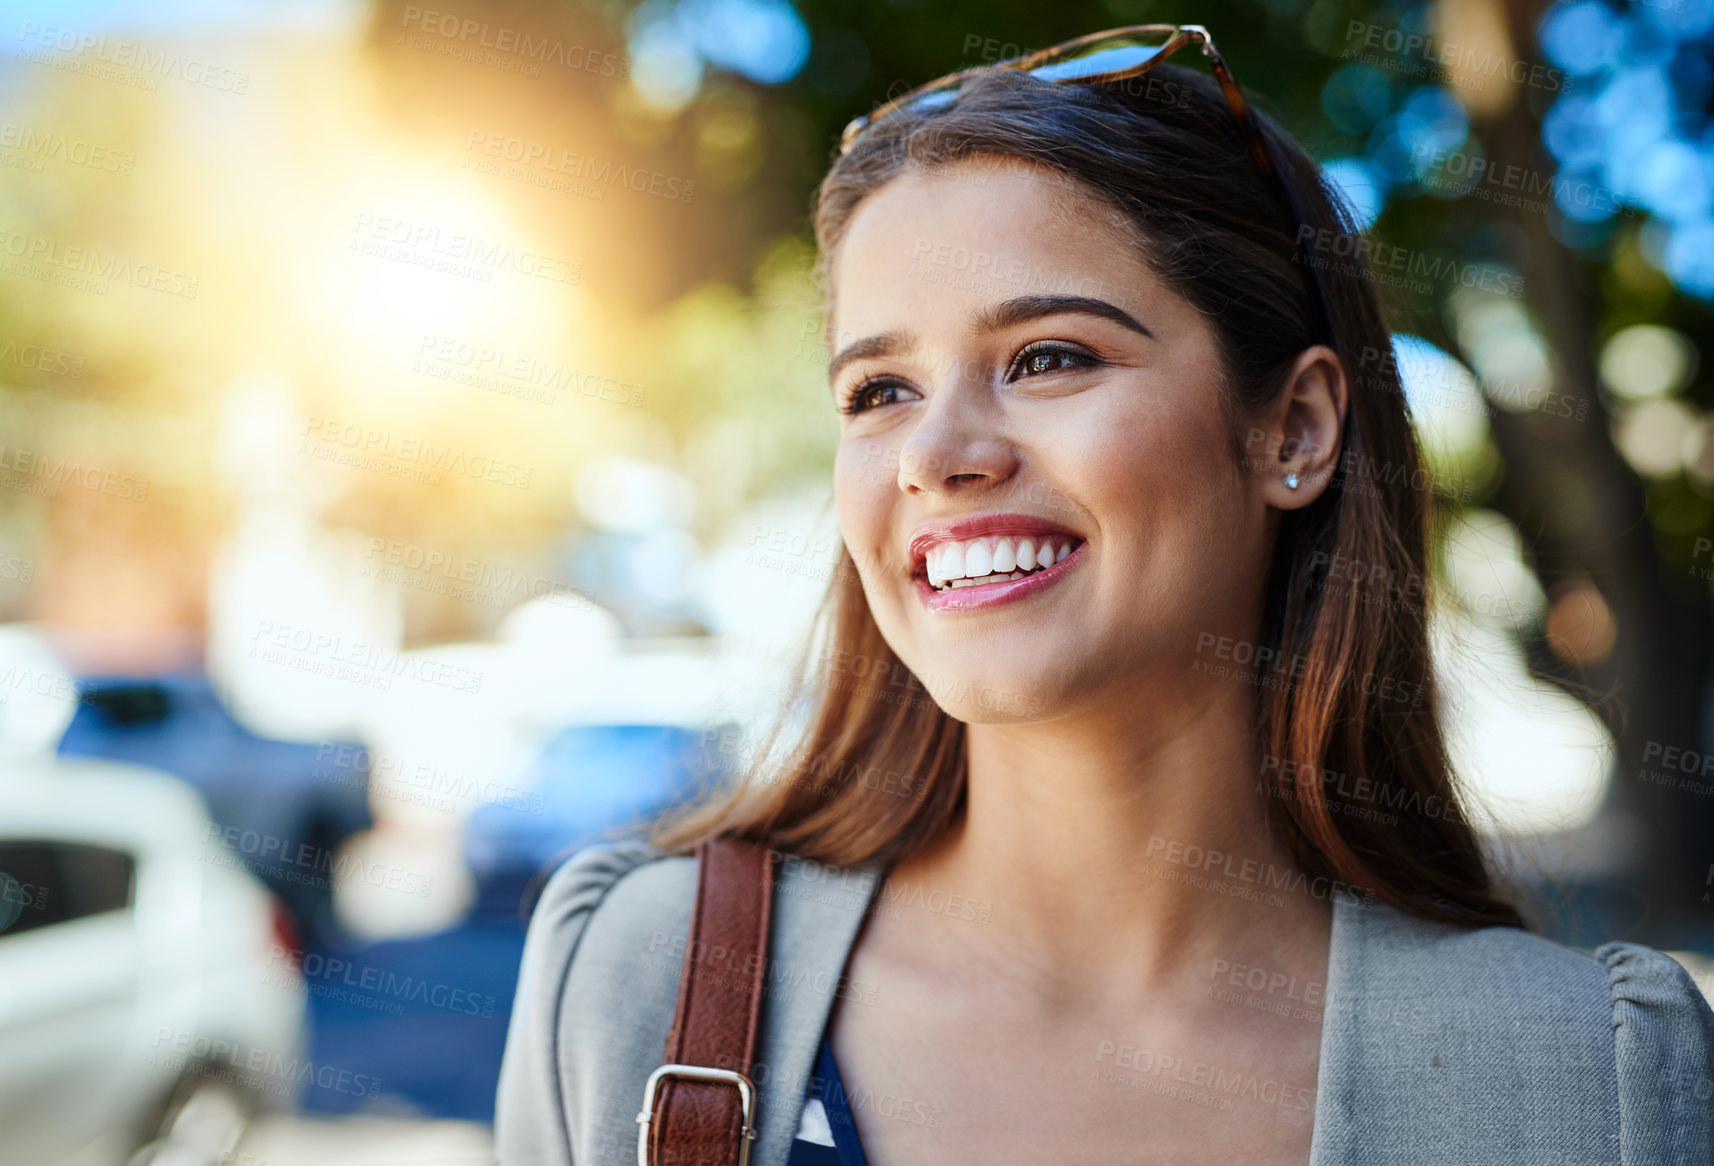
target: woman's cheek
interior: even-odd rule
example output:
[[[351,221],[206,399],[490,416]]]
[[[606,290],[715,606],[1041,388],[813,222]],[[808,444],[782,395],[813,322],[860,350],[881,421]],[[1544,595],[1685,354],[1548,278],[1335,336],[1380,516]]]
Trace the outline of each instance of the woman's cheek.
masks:
[[[1085,464],[1101,469],[1100,475],[1091,481],[1127,492],[1143,492],[1156,497],[1195,489],[1214,467],[1211,458],[1227,458],[1227,439],[1218,414],[1204,416],[1209,410],[1142,404],[1142,400],[1160,401],[1160,393],[1137,392],[1135,405],[1118,400],[1089,420],[1084,446],[1088,454]],[[1198,385],[1184,387],[1206,395],[1211,388]]]
[[[1067,435],[1063,442],[1068,456],[1055,459],[1066,490],[1086,503],[1104,522],[1120,516],[1103,514],[1103,497],[1127,504],[1138,496],[1159,498],[1162,487],[1169,488],[1177,451],[1161,441],[1160,426],[1141,422],[1135,415],[1108,413],[1087,419],[1075,435]]]
[[[871,561],[882,543],[890,512],[888,492],[897,490],[880,471],[881,461],[873,441],[845,441],[837,449],[834,469],[835,509],[844,542],[860,564]]]

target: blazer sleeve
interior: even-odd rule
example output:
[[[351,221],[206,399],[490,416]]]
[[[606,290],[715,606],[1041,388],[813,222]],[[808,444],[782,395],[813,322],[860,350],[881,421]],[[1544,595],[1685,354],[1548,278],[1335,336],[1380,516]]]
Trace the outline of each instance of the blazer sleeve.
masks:
[[[566,980],[589,918],[620,878],[661,852],[645,843],[627,842],[590,847],[578,853],[550,878],[532,914],[527,933],[497,1090],[494,1134],[497,1166],[573,1166],[558,1045],[562,999]]]
[[[1593,953],[1607,968],[1611,993],[1619,1099],[1621,1162],[1626,1166],[1672,1166],[1714,1163],[1714,1014],[1693,980],[1679,963],[1655,949],[1628,943],[1608,943]]]

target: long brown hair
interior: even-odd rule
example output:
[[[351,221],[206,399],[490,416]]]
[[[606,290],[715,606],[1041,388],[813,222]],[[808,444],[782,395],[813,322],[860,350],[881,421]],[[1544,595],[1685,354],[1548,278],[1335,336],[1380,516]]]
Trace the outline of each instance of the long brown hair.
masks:
[[[1343,881],[1412,914],[1454,924],[1523,926],[1518,910],[1497,893],[1462,805],[1441,732],[1428,638],[1429,552],[1433,511],[1375,284],[1349,213],[1302,149],[1266,117],[1261,125],[1303,221],[1256,165],[1211,78],[1165,65],[1146,77],[1100,87],[1048,83],[1011,70],[977,77],[952,103],[926,111],[900,111],[874,124],[831,168],[819,190],[814,223],[824,271],[862,200],[897,175],[981,156],[1021,159],[1068,174],[1127,218],[1153,271],[1208,318],[1223,353],[1222,390],[1234,458],[1258,457],[1242,420],[1277,396],[1298,353],[1333,339],[1352,386],[1337,475],[1316,502],[1284,514],[1269,572],[1260,641],[1236,654],[1257,666],[1258,737],[1265,757],[1256,792],[1305,875]],[[681,853],[708,836],[733,833],[797,856],[839,866],[892,863],[937,841],[962,812],[966,776],[965,726],[945,713],[881,638],[848,553],[843,551],[818,623],[819,638],[800,666],[798,696],[733,791],[662,822],[656,844]],[[797,746],[781,754],[793,711],[809,717]],[[1325,291],[1318,294],[1310,264],[1319,266]]]

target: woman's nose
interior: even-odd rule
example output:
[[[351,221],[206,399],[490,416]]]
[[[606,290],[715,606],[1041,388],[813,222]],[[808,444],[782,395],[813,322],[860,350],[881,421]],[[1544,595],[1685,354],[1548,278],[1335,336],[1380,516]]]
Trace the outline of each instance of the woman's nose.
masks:
[[[981,392],[974,386],[954,385],[932,394],[916,425],[899,449],[897,486],[907,494],[943,495],[1001,483],[1013,477],[1018,467],[1017,449],[1003,432],[995,403],[978,400]]]

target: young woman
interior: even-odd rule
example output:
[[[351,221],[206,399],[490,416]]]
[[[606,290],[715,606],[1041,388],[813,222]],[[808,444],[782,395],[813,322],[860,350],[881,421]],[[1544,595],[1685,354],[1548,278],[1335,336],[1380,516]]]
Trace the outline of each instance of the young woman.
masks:
[[[1438,723],[1424,604],[1431,509],[1376,292],[1347,218],[1300,147],[1249,109],[1202,29],[1122,29],[931,85],[854,123],[820,194],[816,227],[828,278],[831,387],[842,425],[834,482],[844,547],[805,740],[793,755],[656,838],[584,851],[555,874],[533,916],[498,1099],[497,1138],[503,1166],[632,1161],[644,1080],[661,1062],[684,958],[701,839],[737,835],[781,855],[756,1081],[760,1126],[753,1163],[924,1166],[991,1162],[1337,1164],[1714,1163],[1714,1017],[1681,967],[1656,951],[1623,943],[1585,954],[1533,935],[1494,887],[1461,807]],[[1217,78],[1159,63],[1181,46],[1202,49]]]

